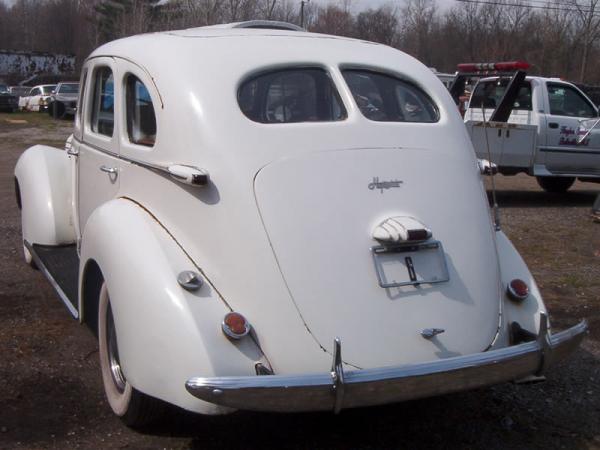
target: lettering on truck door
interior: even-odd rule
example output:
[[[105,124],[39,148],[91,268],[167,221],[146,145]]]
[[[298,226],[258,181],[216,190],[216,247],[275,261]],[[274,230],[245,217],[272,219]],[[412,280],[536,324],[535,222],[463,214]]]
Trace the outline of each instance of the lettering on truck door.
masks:
[[[540,142],[540,152],[545,154],[545,165],[550,172],[558,174],[600,174],[600,123],[585,139],[581,140],[586,132],[585,126],[591,127],[598,115],[597,109],[586,96],[573,86],[565,83],[555,82],[547,82],[547,104],[545,109],[546,115],[546,134],[545,146]],[[542,120],[539,126],[544,126]]]

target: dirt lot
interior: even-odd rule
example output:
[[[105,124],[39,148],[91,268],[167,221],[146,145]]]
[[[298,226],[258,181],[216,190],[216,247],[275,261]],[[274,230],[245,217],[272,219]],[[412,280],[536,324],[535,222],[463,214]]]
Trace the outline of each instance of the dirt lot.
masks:
[[[112,415],[103,397],[98,361],[97,343],[88,329],[72,319],[42,275],[24,265],[20,240],[20,217],[14,201],[13,168],[20,153],[31,144],[46,143],[62,146],[72,124],[65,121],[52,122],[45,114],[0,115],[0,228],[2,250],[0,256],[0,449],[27,448],[157,448],[285,448],[306,449],[329,448],[478,448],[495,449],[518,448],[600,448],[600,223],[592,223],[590,209],[600,185],[578,183],[566,195],[549,195],[540,190],[533,179],[523,176],[497,178],[499,203],[502,207],[503,228],[519,249],[535,275],[547,302],[555,328],[563,328],[586,316],[592,332],[571,360],[552,371],[544,384],[530,385],[507,384],[488,389],[384,407],[346,411],[339,415],[323,414],[278,415],[239,413],[224,417],[198,417],[175,410],[164,425],[140,432],[130,430]],[[6,120],[26,120],[28,123],[10,123]]]

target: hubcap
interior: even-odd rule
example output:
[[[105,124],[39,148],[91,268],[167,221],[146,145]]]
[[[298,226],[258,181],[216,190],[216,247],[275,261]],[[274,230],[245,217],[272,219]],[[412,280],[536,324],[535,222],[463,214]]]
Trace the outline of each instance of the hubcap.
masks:
[[[116,388],[120,393],[124,392],[126,385],[126,381],[121,368],[117,344],[117,339],[111,307],[109,303],[108,308],[106,322],[107,345],[109,366],[112,378]]]

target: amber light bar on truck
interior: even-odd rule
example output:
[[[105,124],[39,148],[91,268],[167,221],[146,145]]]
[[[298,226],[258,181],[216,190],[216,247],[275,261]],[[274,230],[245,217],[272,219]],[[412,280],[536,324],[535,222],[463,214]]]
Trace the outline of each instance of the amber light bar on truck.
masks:
[[[522,61],[512,61],[508,62],[486,63],[462,63],[457,65],[457,69],[459,73],[467,73],[490,72],[508,72],[520,70],[526,70],[531,67],[529,63]]]

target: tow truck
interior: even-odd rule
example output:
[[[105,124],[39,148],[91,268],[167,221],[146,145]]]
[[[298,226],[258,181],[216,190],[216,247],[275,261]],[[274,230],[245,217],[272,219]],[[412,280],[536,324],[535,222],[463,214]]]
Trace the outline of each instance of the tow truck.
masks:
[[[479,79],[472,93],[464,118],[466,126],[478,158],[487,160],[496,165],[498,173],[512,175],[523,172],[536,178],[540,186],[547,192],[566,192],[577,178],[582,181],[600,182],[600,119],[598,109],[585,93],[573,84],[558,78],[527,76],[526,72],[531,66],[522,60],[512,62],[459,64],[456,78],[450,89],[451,94],[458,105],[467,80],[475,77]]]

